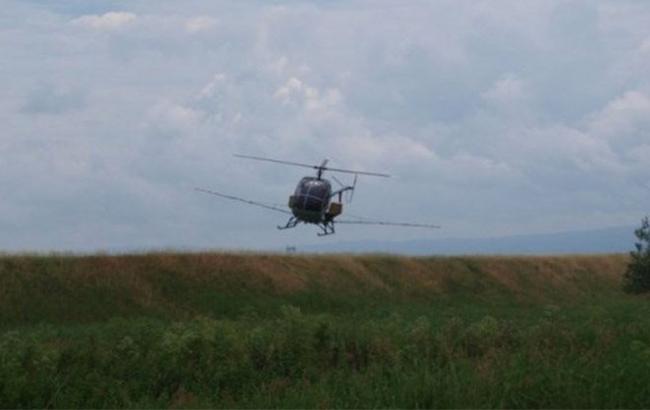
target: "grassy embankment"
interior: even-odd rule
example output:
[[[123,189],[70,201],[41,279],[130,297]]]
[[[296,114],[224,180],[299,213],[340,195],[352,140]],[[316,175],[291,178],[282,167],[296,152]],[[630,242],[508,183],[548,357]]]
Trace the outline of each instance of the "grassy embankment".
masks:
[[[624,256],[403,258],[388,256],[295,256],[160,253],[128,256],[0,256],[0,407],[542,407],[650,407],[650,301],[646,298],[622,294],[619,281],[628,259]]]

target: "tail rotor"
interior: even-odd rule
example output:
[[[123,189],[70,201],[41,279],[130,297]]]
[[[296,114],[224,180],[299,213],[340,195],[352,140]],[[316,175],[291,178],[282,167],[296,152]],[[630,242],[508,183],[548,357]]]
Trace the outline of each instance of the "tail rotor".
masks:
[[[356,173],[353,182],[352,188],[349,192],[349,197],[348,195],[347,202],[348,204],[352,203],[353,197],[354,197],[354,193],[356,189],[356,185],[358,177],[358,173],[357,175]]]
[[[344,194],[345,196],[345,200],[346,204],[351,204],[354,194],[354,190],[355,190],[358,177],[355,173],[355,177],[351,186],[343,184],[339,179],[332,175],[331,177],[341,188],[341,192],[339,192],[339,202],[341,199],[341,195]]]

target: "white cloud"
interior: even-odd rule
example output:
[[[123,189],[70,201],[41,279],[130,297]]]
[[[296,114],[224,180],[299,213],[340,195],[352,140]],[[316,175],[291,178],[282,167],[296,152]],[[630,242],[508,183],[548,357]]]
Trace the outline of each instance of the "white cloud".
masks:
[[[224,73],[218,73],[213,76],[211,81],[202,88],[199,94],[199,98],[209,98],[214,96],[218,91],[221,85],[225,84],[227,78]]]
[[[330,88],[322,92],[315,88],[308,87],[305,91],[305,109],[312,111],[321,111],[330,109],[338,105],[342,99],[342,93],[336,88]]]
[[[73,24],[99,30],[113,30],[124,26],[134,22],[136,19],[136,14],[128,12],[108,12],[101,15],[86,15],[76,18],[72,22]]]
[[[577,129],[564,126],[552,126],[552,127],[533,130],[526,136],[531,139],[527,144],[528,151],[524,157],[529,160],[534,159],[537,163],[533,168],[544,170],[554,173],[561,172],[571,173],[572,169],[578,170],[580,176],[583,171],[595,175],[603,173],[620,173],[623,168],[617,156],[606,142]]]
[[[337,141],[340,145],[342,151],[350,153],[362,163],[377,167],[390,161],[402,165],[406,165],[421,161],[425,162],[438,160],[437,156],[424,144],[414,139],[399,135],[393,135],[377,136],[366,133],[360,135],[340,136]]]
[[[208,31],[216,26],[217,20],[214,18],[206,16],[199,16],[186,20],[184,27],[185,27],[186,31],[192,34],[204,31]]]
[[[289,63],[288,58],[285,56],[281,56],[274,61],[269,64],[269,68],[277,74],[279,75],[283,74]]]
[[[556,221],[572,221],[580,227],[612,224],[612,198],[629,198],[636,190],[627,180],[647,180],[650,81],[647,75],[650,7],[642,2],[605,2],[538,0],[403,2],[354,0],[326,6],[320,2],[276,2],[272,5],[244,2],[184,2],[182,10],[170,2],[132,2],[127,11],[103,13],[112,3],[99,1],[80,10],[71,4],[63,15],[47,2],[6,1],[1,19],[7,25],[0,60],[4,77],[0,119],[8,131],[0,137],[0,180],[21,195],[3,197],[2,226],[21,221],[0,238],[0,246],[57,247],[63,237],[67,247],[85,246],[87,237],[97,238],[94,246],[275,246],[277,241],[303,243],[312,239],[310,229],[276,233],[274,216],[190,194],[194,184],[282,203],[301,171],[234,161],[230,153],[241,152],[310,162],[329,157],[336,166],[385,171],[397,177],[387,181],[363,180],[354,207],[392,220],[408,214],[415,220],[432,220],[445,226],[444,235],[512,233],[527,233],[534,227],[554,230],[572,227]],[[349,239],[422,234],[368,229],[344,238]],[[68,23],[74,14],[74,25],[100,31],[117,30],[117,35],[83,35]],[[634,224],[641,207],[621,206],[616,222],[628,216]],[[36,240],[43,231],[53,232],[49,239]],[[11,238],[23,234],[22,245],[15,245]],[[46,86],[34,88],[34,77]],[[77,164],[67,170],[60,163]]]
[[[595,115],[590,124],[591,131],[597,135],[612,139],[625,138],[631,134],[637,138],[641,138],[646,142],[649,137],[650,127],[650,98],[644,93],[637,91],[629,91],[611,101],[599,112]]]
[[[335,88],[328,88],[322,91],[315,87],[309,86],[296,77],[292,77],[287,80],[285,84],[279,87],[273,94],[273,98],[280,101],[284,104],[295,103],[301,104],[306,111],[324,113],[328,110],[338,105],[342,100],[342,95],[339,89]]]
[[[199,124],[203,118],[202,113],[191,108],[180,104],[165,100],[158,103],[152,107],[148,115],[147,126],[154,130],[155,133],[170,136],[180,136],[192,132]]]
[[[294,77],[290,77],[284,85],[278,88],[274,94],[274,98],[279,100],[286,104],[290,101],[291,96],[301,92],[303,89],[303,83],[298,79]]]
[[[496,81],[488,90],[481,94],[482,97],[489,102],[504,105],[521,104],[522,100],[526,98],[525,85],[524,81],[511,74],[503,77]]]

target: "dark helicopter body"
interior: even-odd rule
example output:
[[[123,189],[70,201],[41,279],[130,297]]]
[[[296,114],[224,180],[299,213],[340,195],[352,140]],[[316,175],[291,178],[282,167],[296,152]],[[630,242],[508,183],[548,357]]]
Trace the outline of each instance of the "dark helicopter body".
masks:
[[[350,186],[334,191],[332,189],[331,183],[326,179],[320,178],[320,171],[318,177],[303,177],[297,185],[294,194],[290,196],[288,205],[293,216],[288,221],[285,226],[278,226],[279,229],[294,228],[299,222],[318,225],[323,231],[318,235],[326,235],[334,233],[334,218],[342,213],[342,208],[341,197],[343,192],[354,189],[354,186]],[[331,201],[331,198],[338,195],[338,202]]]
[[[313,165],[245,155],[234,155],[237,157],[279,163],[315,169],[317,173],[316,177],[307,176],[302,178],[297,185],[293,195],[289,197],[288,205],[291,212],[272,205],[253,201],[204,189],[196,188],[198,191],[284,213],[292,215],[283,227],[278,225],[278,229],[294,228],[300,223],[315,224],[323,231],[317,234],[320,236],[334,234],[335,230],[334,226],[335,218],[342,213],[342,194],[350,190],[350,201],[354,192],[358,175],[366,175],[388,177],[387,174],[332,168],[326,166],[328,161],[324,160],[320,165]],[[352,186],[345,186],[336,177],[332,178],[342,187],[334,191],[330,182],[322,177],[323,171],[329,171],[356,174]],[[374,225],[384,225],[432,228],[439,228],[433,225],[365,220],[336,220],[336,223]],[[331,200],[336,197],[336,201]]]
[[[296,218],[305,222],[318,224],[332,219],[341,213],[342,207],[341,203],[330,202],[332,195],[332,190],[330,182],[325,179],[320,179],[313,177],[303,177],[297,185],[294,194],[289,199],[289,207]]]

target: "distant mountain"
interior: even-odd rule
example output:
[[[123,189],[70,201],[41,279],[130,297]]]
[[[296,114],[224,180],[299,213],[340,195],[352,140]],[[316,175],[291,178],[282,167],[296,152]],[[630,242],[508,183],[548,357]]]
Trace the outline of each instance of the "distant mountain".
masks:
[[[411,255],[448,255],[471,254],[514,254],[533,255],[556,254],[595,253],[614,253],[627,252],[633,249],[635,240],[633,227],[626,226],[584,231],[572,231],[547,234],[539,234],[486,238],[453,238],[398,241],[354,241],[300,246],[296,251],[338,253],[342,252],[359,253],[385,253]]]

